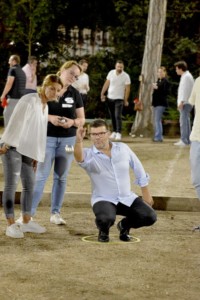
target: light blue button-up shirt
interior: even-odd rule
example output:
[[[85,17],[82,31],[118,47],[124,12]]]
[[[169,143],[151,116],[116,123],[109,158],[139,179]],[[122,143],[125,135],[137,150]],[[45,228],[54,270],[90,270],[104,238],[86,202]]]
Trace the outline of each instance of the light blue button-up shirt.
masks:
[[[109,157],[100,151],[94,146],[90,148],[84,148],[84,161],[79,163],[82,168],[86,170],[90,178],[92,186],[92,193],[91,204],[93,205],[99,201],[108,201],[114,203],[116,206],[119,202],[127,206],[131,206],[134,200],[138,197],[135,193],[131,191],[130,168],[133,170],[135,177],[134,183],[142,187],[147,186],[149,181],[149,177],[146,173],[140,161],[133,151],[124,143],[118,142],[116,143],[112,143],[111,153],[111,157]]]

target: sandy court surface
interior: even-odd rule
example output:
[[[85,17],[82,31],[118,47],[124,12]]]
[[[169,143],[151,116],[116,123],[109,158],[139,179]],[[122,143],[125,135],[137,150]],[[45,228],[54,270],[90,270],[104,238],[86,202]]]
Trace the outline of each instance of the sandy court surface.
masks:
[[[111,228],[110,234],[111,242],[106,244],[97,242],[97,230],[95,226],[93,212],[88,208],[74,208],[64,206],[62,213],[67,221],[67,226],[58,226],[49,223],[49,207],[40,207],[36,218],[39,223],[46,226],[47,232],[41,235],[26,233],[24,239],[16,240],[6,237],[4,233],[6,224],[3,218],[0,230],[1,264],[0,277],[0,300],[10,299],[21,300],[95,300],[130,300],[134,299],[143,300],[166,300],[199,300],[200,288],[199,284],[200,272],[200,260],[199,256],[200,240],[200,232],[192,232],[193,224],[200,224],[200,213],[158,211],[158,221],[151,228],[141,228],[130,232],[139,242],[125,243],[119,241],[116,225]]]
[[[111,242],[105,244],[96,242],[98,232],[95,226],[93,214],[89,204],[90,200],[88,195],[88,206],[81,205],[78,201],[71,202],[67,195],[62,210],[62,216],[67,222],[67,226],[57,226],[49,223],[50,210],[49,206],[41,205],[38,210],[35,220],[47,228],[47,232],[41,235],[31,234],[25,234],[25,238],[18,240],[5,237],[6,222],[1,208],[0,245],[1,249],[0,290],[0,299],[31,300],[128,300],[189,300],[199,300],[200,290],[199,282],[200,276],[200,259],[199,255],[200,243],[200,231],[192,231],[195,225],[200,225],[200,210],[196,212],[170,211],[157,211],[158,221],[151,227],[132,230],[131,233],[135,239],[130,243],[124,243],[119,241],[116,225],[120,217],[118,216],[115,224],[111,229],[110,234]],[[153,196],[172,196],[197,198],[191,183],[189,161],[189,148],[176,148],[173,144],[175,139],[167,139],[161,144],[154,143],[149,139],[138,138],[134,139],[128,137],[123,140],[132,148],[142,161],[146,170],[151,176],[150,188]],[[90,193],[90,184],[88,176],[77,164],[73,162],[68,181],[67,192],[76,192],[79,198],[84,193]],[[52,174],[45,188],[45,192],[50,192],[52,183]],[[1,171],[0,187],[2,191],[3,179]],[[16,206],[16,216],[20,213],[18,204]],[[89,146],[89,141],[85,139],[84,144]],[[137,187],[132,186],[137,192]]]

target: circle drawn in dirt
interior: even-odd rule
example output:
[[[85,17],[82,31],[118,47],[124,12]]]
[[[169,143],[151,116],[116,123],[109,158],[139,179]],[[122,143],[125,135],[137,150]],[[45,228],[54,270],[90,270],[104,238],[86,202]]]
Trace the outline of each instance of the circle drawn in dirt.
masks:
[[[140,242],[140,239],[136,237],[131,236],[131,241],[127,242],[121,241],[119,240],[119,236],[117,235],[110,235],[110,241],[108,242],[102,243],[104,242],[98,242],[97,237],[98,236],[92,235],[88,236],[86,236],[82,238],[82,241],[90,243],[103,244],[127,244],[125,245],[132,243],[136,243]]]

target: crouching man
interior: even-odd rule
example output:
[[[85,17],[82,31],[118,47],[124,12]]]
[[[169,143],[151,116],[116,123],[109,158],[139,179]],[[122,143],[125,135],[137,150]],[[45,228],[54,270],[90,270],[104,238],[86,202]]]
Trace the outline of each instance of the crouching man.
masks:
[[[145,226],[150,226],[155,223],[157,218],[154,209],[152,208],[153,200],[148,188],[149,177],[146,173],[140,161],[133,151],[124,143],[120,142],[111,142],[109,139],[110,133],[107,125],[105,121],[101,119],[97,119],[90,125],[90,137],[93,144],[90,148],[83,148],[83,141],[85,134],[85,129],[80,126],[77,130],[76,141],[74,151],[74,155],[76,160],[83,169],[85,169],[90,178],[92,186],[92,197],[91,202],[96,219],[95,218],[96,225],[99,230],[98,242],[109,242],[109,229],[114,223],[117,215],[125,216],[117,225],[120,240],[127,242],[131,240],[129,233],[131,228],[139,228]],[[133,171],[136,179],[135,183],[141,187],[142,198],[131,191],[131,184],[129,171],[130,167]]]

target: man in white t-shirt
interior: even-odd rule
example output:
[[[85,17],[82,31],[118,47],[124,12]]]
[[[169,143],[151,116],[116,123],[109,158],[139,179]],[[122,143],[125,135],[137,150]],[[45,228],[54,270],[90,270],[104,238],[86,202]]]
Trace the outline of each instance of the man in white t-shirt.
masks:
[[[79,65],[81,66],[82,71],[78,78],[78,80],[73,83],[72,86],[77,89],[80,93],[83,101],[84,107],[85,109],[87,101],[88,98],[87,93],[88,93],[90,89],[89,84],[89,77],[87,73],[86,73],[88,66],[88,61],[84,59],[82,59],[79,61]]]
[[[178,111],[179,109],[180,117],[180,135],[181,133],[180,141],[174,143],[175,146],[179,146],[183,147],[189,145],[190,143],[190,139],[191,127],[190,114],[192,109],[192,105],[188,102],[194,83],[194,79],[192,75],[188,70],[187,63],[184,61],[180,61],[174,64],[176,71],[177,75],[181,76],[179,85],[178,89],[177,106]]]
[[[122,115],[123,105],[128,106],[129,105],[128,100],[130,93],[130,88],[131,82],[130,77],[124,70],[124,65],[123,61],[119,60],[118,60],[115,65],[115,69],[111,70],[108,74],[105,82],[102,89],[101,94],[101,100],[103,103],[106,99],[105,93],[107,92],[108,107],[110,114],[112,123],[113,131],[110,137],[111,138],[117,140],[121,140],[122,122]]]

